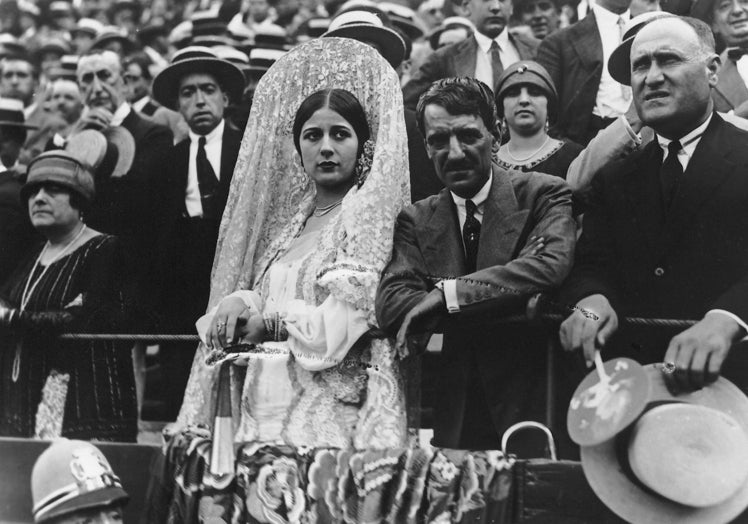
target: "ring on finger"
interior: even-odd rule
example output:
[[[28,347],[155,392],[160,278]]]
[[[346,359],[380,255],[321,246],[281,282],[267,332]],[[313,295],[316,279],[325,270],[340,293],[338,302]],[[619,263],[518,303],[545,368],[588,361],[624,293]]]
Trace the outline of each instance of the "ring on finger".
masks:
[[[665,362],[663,365],[663,372],[669,374],[673,373],[674,372],[676,368],[675,363],[671,362]]]
[[[216,324],[217,329],[220,330],[221,330],[226,327],[226,322],[224,321],[218,321]]]

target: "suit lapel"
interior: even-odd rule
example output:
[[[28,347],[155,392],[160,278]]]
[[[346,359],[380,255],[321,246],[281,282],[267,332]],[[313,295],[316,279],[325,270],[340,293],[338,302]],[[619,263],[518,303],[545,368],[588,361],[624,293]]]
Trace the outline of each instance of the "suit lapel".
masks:
[[[520,38],[518,38],[509,33],[509,39],[516,49],[521,60],[534,60],[537,54],[537,45],[532,45]]]
[[[431,216],[423,229],[422,238],[426,239],[423,253],[425,262],[427,266],[426,270],[432,275],[440,277],[457,276],[466,274],[464,249],[454,202],[448,189],[443,189],[439,194]]]
[[[453,68],[455,72],[455,76],[469,76],[471,77],[475,75],[476,59],[478,46],[476,38],[472,36],[467,39],[457,44],[456,52],[452,55],[453,64]]]
[[[510,173],[494,164],[493,169],[493,179],[490,192],[485,204],[477,261],[477,268],[481,269],[487,267],[506,264],[513,258],[518,240],[525,226],[529,214],[529,210],[520,210],[515,195]]]
[[[591,13],[580,22],[574,25],[570,31],[568,41],[578,56],[585,69],[592,71],[599,67],[602,67],[603,60],[602,45],[594,13]]]
[[[744,81],[740,75],[734,61],[727,58],[725,52],[724,57],[723,66],[720,70],[718,76],[718,82],[714,89],[726,99],[731,105],[733,109],[748,99],[748,89]]]
[[[663,253],[670,252],[672,244],[676,242],[686,227],[697,213],[699,209],[732,174],[740,176],[745,175],[729,158],[734,148],[743,147],[743,144],[732,144],[729,135],[725,134],[727,124],[715,113],[702,138],[696,148],[684,174],[683,180],[679,190],[675,197],[671,208],[667,215],[663,238],[659,245]],[[719,155],[714,153],[720,151]]]
[[[617,179],[617,184],[612,190],[613,195],[622,194],[632,209],[635,221],[643,237],[647,239],[647,245],[652,253],[657,252],[664,221],[659,174],[659,166],[662,159],[658,142],[654,138],[636,158],[632,158],[625,171]]]

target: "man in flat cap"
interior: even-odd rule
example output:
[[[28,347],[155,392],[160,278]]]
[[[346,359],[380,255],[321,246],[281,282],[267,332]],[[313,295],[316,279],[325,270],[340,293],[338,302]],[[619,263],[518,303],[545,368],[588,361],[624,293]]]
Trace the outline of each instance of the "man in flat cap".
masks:
[[[711,95],[720,65],[710,28],[699,20],[674,16],[652,20],[611,54],[610,75],[621,83],[631,85],[638,117],[657,134],[655,139],[617,165],[612,166],[594,178],[573,270],[563,288],[563,302],[577,306],[561,326],[561,341],[566,350],[582,350],[589,363],[600,348],[605,358],[630,357],[644,364],[665,361],[672,372],[665,376],[674,389],[697,389],[717,379],[721,371],[745,390],[748,384],[744,348],[730,349],[747,334],[748,306],[748,215],[743,211],[748,205],[748,134],[723,120],[715,111]],[[689,329],[635,327],[619,321],[626,316],[697,320]]]
[[[245,76],[233,63],[219,59],[209,48],[189,47],[175,54],[171,65],[154,79],[153,95],[157,102],[182,114],[189,127],[189,138],[178,143],[167,152],[166,168],[157,191],[160,199],[159,241],[158,246],[161,287],[161,309],[166,315],[164,329],[185,334],[194,331],[194,322],[205,313],[209,297],[210,277],[220,223],[243,133],[230,126],[224,118],[224,112],[230,101],[237,102],[243,93]],[[174,420],[180,407],[195,348],[195,343],[181,344],[162,344],[161,359],[164,376],[169,378],[164,382],[168,418]]]

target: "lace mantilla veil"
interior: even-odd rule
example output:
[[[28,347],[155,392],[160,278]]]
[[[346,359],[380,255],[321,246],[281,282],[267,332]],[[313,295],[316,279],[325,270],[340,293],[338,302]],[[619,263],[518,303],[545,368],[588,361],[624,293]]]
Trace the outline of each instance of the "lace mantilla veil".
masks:
[[[324,88],[342,88],[354,94],[364,108],[375,145],[371,169],[364,184],[345,195],[339,215],[325,228],[309,269],[301,275],[301,293],[306,302],[319,304],[330,294],[371,312],[370,323],[375,325],[374,300],[381,273],[390,257],[396,215],[410,201],[407,143],[401,90],[396,73],[375,49],[352,39],[320,38],[294,48],[272,66],[259,83],[239,153],[221,226],[212,275],[209,310],[228,294],[240,289],[259,289],[260,282],[272,262],[283,253],[302,229],[314,206],[315,185],[303,170],[293,144],[292,127],[295,114],[305,97]],[[360,412],[354,444],[357,448],[402,445],[406,427],[403,392],[400,388],[394,351],[388,340],[375,340],[372,344],[365,405]],[[207,348],[199,344],[176,428],[199,424],[212,426],[219,367],[206,364]],[[247,423],[239,420],[243,373],[231,369],[232,419],[236,440],[248,437],[239,428]]]

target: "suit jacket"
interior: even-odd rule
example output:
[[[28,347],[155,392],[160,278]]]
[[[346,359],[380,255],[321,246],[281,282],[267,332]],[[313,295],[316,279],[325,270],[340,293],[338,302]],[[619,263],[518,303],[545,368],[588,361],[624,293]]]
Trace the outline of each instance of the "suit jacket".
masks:
[[[718,73],[718,82],[712,91],[712,98],[714,105],[716,111],[727,112],[733,110],[748,99],[748,88],[739,73],[735,61],[727,58],[727,50],[721,54],[722,65]]]
[[[158,269],[160,276],[162,313],[166,329],[191,329],[196,319],[205,312],[209,293],[210,277],[217,239],[220,220],[190,219],[186,215],[185,198],[188,182],[190,140],[186,139],[171,147],[166,156],[168,160],[163,176],[159,178],[157,192],[159,196],[158,243]],[[226,123],[222,137],[221,158],[217,204],[222,211],[225,206],[243,134]]]
[[[723,309],[748,320],[748,215],[744,212],[748,205],[748,133],[738,129],[715,114],[690,160],[679,191],[666,215],[663,209],[659,178],[661,156],[657,142],[653,141],[625,161],[602,172],[594,179],[574,268],[563,289],[563,297],[570,305],[589,295],[600,293],[606,296],[619,316],[639,316],[659,318],[700,319],[710,309]],[[623,326],[605,349],[606,357],[627,356],[644,363],[662,361],[669,339],[679,330],[646,329]]]
[[[27,252],[39,237],[30,222],[27,207],[21,202],[20,193],[22,185],[15,173],[11,171],[0,172],[0,285],[5,282],[21,260],[25,257]]]
[[[392,335],[396,333],[405,315],[443,278],[455,278],[461,313],[446,316],[441,325],[444,333],[443,356],[445,361],[439,378],[440,392],[436,404],[435,445],[460,448],[462,435],[492,420],[498,435],[518,420],[542,417],[542,395],[535,395],[544,379],[544,348],[527,347],[522,336],[495,323],[497,316],[522,312],[528,299],[535,292],[550,290],[560,285],[570,269],[575,243],[575,223],[571,215],[571,192],[563,180],[549,175],[504,170],[494,164],[492,185],[484,210],[476,272],[466,275],[463,244],[455,207],[448,189],[403,209],[397,220],[392,258],[384,272],[377,295],[376,310],[380,327]],[[477,368],[489,411],[485,416],[466,417],[466,391],[470,387],[469,376]],[[532,235],[544,236],[546,243],[542,255],[529,255],[524,251]],[[496,441],[485,444],[488,448],[497,446]]]
[[[538,49],[537,61],[546,68],[554,82],[559,98],[557,123],[552,131],[554,135],[568,138],[585,146],[592,137],[588,131],[602,75],[603,57],[602,45],[594,13],[590,13],[580,22],[551,34],[542,41]]]
[[[415,110],[419,98],[434,81],[447,77],[464,76],[471,77],[475,75],[476,60],[478,45],[476,38],[472,36],[464,40],[440,49],[430,55],[403,88],[405,106]],[[520,59],[527,60],[534,60],[540,42],[535,39],[531,39],[523,35],[514,35],[510,33],[509,37],[518,52]]]
[[[416,113],[412,110],[405,108],[404,113],[408,141],[409,163],[411,198],[412,203],[438,193],[444,186],[436,173],[433,163],[426,152],[424,139],[418,127]]]

